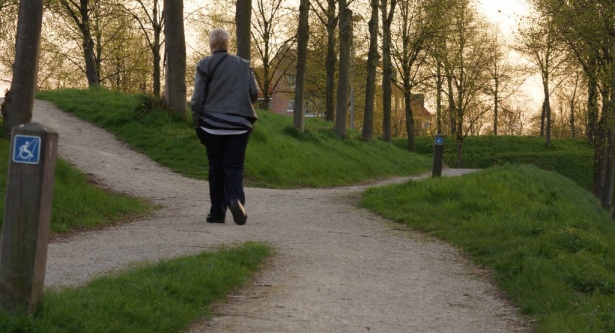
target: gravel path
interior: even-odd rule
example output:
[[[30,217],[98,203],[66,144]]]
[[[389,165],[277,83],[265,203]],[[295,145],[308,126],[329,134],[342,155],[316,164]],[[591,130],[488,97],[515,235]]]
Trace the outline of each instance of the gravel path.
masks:
[[[208,224],[203,221],[208,208],[207,182],[182,177],[131,150],[108,133],[61,111],[48,102],[35,101],[34,120],[60,132],[59,147],[61,156],[92,176],[102,185],[113,190],[145,198],[164,207],[147,220],[81,233],[55,240],[49,246],[46,279],[47,287],[79,285],[98,275],[124,270],[136,262],[187,255],[229,244],[251,241],[271,243],[278,251],[250,286],[214,306],[215,318],[193,325],[189,332],[430,332],[529,332],[527,326],[519,317],[517,311],[503,300],[484,272],[470,264],[457,250],[442,242],[392,223],[356,205],[364,186],[318,189],[279,190],[246,188],[248,217],[247,225],[237,227],[228,214],[226,225]],[[443,175],[456,175],[466,171],[445,169]]]

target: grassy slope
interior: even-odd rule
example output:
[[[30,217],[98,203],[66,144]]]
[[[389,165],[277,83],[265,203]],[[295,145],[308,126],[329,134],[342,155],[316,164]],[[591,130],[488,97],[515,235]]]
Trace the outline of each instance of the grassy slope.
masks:
[[[535,321],[538,332],[615,332],[615,224],[590,193],[560,175],[531,166],[510,165],[486,169],[478,173],[454,178],[441,178],[371,189],[365,193],[363,205],[391,219],[429,233],[461,248],[477,262],[493,269],[498,286]]]
[[[259,117],[249,144],[246,159],[246,184],[250,186],[279,188],[345,185],[373,179],[393,176],[418,174],[427,171],[431,166],[431,158],[409,153],[389,144],[378,141],[367,143],[359,141],[357,133],[350,131],[349,139],[341,139],[332,134],[332,124],[316,119],[306,119],[306,133],[300,133],[292,126],[292,118],[259,110]],[[190,121],[151,107],[151,101],[143,96],[126,94],[100,89],[87,90],[67,90],[38,93],[37,98],[50,100],[64,110],[97,124],[115,134],[121,139],[160,163],[186,176],[206,179],[207,163],[204,149],[197,139]]]
[[[552,147],[546,147],[545,138],[537,137],[503,136],[478,136],[476,137],[467,137],[464,141],[463,150],[463,167],[470,168],[483,168],[510,163],[515,164],[532,164],[549,171],[554,171],[574,181],[580,186],[588,190],[591,190],[593,170],[593,149],[586,141],[569,139],[552,139]],[[456,167],[456,146],[452,137],[445,137],[444,154],[444,163],[452,167]],[[427,156],[432,156],[433,150],[433,139],[429,137],[421,137],[416,139],[416,153]],[[406,139],[395,139],[394,144],[400,147],[405,147]]]

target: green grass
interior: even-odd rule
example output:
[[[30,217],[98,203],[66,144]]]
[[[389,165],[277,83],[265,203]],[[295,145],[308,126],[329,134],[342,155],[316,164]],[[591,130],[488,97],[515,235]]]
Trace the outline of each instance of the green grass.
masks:
[[[52,206],[51,223],[50,227],[52,232],[61,233],[101,226],[120,221],[128,220],[152,211],[155,207],[151,204],[143,200],[125,195],[106,191],[91,184],[85,175],[61,159],[57,159]],[[10,155],[10,148],[7,140],[0,140],[0,162],[0,189],[2,193],[2,199],[0,203],[0,211],[4,211],[6,188],[8,172],[8,163]],[[1,214],[0,221],[4,220]]]
[[[264,111],[258,111],[259,119],[256,123],[248,147],[245,166],[246,185],[256,187],[284,188],[305,187],[321,187],[353,184],[374,179],[405,175],[415,175],[428,171],[431,167],[431,158],[408,152],[395,146],[376,140],[371,143],[360,142],[357,131],[349,131],[349,139],[340,139],[333,133],[332,124],[318,119],[306,118],[305,133],[300,133],[292,124],[292,117],[278,115]],[[199,179],[207,179],[207,162],[204,147],[198,142],[191,121],[184,117],[173,116],[157,107],[150,97],[139,95],[131,95],[103,89],[69,90],[39,92],[37,98],[51,101],[64,110],[92,122],[114,134],[121,140],[163,165],[181,174]]]
[[[528,165],[506,165],[459,177],[445,177],[369,189],[365,192],[362,204],[388,218],[433,235],[459,247],[477,263],[493,269],[495,282],[521,309],[534,323],[537,332],[592,332],[615,332],[615,225],[609,213],[601,208],[599,203],[590,193],[563,176]]]
[[[64,333],[101,332],[135,333],[140,332],[183,332],[195,321],[211,317],[210,307],[213,302],[221,299],[230,292],[243,285],[254,272],[261,267],[264,259],[271,255],[272,249],[268,246],[256,243],[247,243],[232,249],[228,249],[148,264],[144,264],[133,270],[117,275],[97,278],[83,287],[74,287],[46,293],[41,308],[33,315],[10,315],[0,312],[0,332],[13,333],[23,332],[42,333],[60,332]]]
[[[474,136],[465,138],[462,150],[463,168],[485,168],[509,163],[514,164],[532,164],[549,171],[554,171],[574,181],[580,186],[588,190],[592,189],[593,163],[593,149],[586,141],[577,139],[561,139],[553,138],[551,147],[546,146],[546,138],[540,137],[501,136]],[[454,137],[445,136],[444,152],[443,156],[444,164],[453,167],[457,167],[456,156],[456,146]],[[417,137],[415,145],[416,152],[422,155],[431,157],[433,153],[433,137]],[[399,147],[406,147],[407,139],[394,139],[394,144]]]

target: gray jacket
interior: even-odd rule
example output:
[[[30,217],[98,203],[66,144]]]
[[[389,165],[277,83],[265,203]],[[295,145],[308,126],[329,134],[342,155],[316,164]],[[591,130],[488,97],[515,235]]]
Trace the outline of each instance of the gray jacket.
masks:
[[[208,113],[221,113],[241,115],[249,119],[253,122],[257,117],[253,105],[256,101],[258,97],[258,89],[248,61],[234,55],[229,55],[223,60],[215,71],[207,89],[206,86],[207,78],[216,65],[226,53],[225,51],[219,51],[199,61],[196,70],[194,90],[191,101],[192,119],[196,125],[201,114]]]

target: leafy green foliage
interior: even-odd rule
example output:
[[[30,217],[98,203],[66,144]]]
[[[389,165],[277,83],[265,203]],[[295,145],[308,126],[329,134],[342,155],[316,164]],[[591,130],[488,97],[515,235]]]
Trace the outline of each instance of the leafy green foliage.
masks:
[[[245,283],[252,273],[258,269],[265,258],[271,255],[272,249],[266,245],[255,243],[246,243],[236,248],[202,253],[198,255],[145,264],[133,270],[116,275],[97,278],[84,286],[53,291],[45,294],[43,305],[33,316],[0,314],[0,332],[60,332],[64,333],[75,332],[178,332],[186,330],[192,322],[211,314],[208,310],[211,304]]]
[[[609,213],[602,209],[596,198],[570,180],[558,174],[527,165],[506,165],[459,177],[445,177],[369,189],[364,196],[363,205],[391,219],[429,233],[461,248],[478,263],[490,267],[494,272],[496,282],[525,313],[536,319],[538,332],[615,332],[615,246],[615,227]]]

